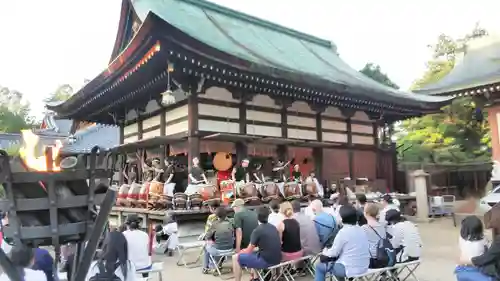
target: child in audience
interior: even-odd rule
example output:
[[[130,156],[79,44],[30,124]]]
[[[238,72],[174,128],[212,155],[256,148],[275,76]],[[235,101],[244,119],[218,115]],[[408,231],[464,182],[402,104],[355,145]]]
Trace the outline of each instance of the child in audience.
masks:
[[[280,225],[284,218],[283,214],[280,211],[280,200],[276,199],[274,199],[270,202],[269,206],[271,210],[271,211],[268,218],[268,222],[276,227],[278,227],[278,225]]]
[[[483,224],[480,219],[476,216],[468,216],[462,221],[459,240],[460,260],[466,259],[468,260],[483,254],[487,248],[487,242],[484,236]],[[469,266],[462,266],[460,265],[456,267],[455,273],[469,270]]]

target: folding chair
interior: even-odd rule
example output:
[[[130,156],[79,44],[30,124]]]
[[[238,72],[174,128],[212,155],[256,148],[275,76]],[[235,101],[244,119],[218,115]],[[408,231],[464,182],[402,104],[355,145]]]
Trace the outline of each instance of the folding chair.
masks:
[[[421,260],[417,260],[415,261],[397,264],[393,267],[392,266],[392,270],[387,271],[391,276],[392,280],[397,281],[404,281],[411,277],[417,281],[419,280],[415,274],[416,269],[420,266]],[[407,271],[406,275],[404,275],[403,271]]]
[[[162,276],[163,270],[163,262],[156,262],[152,264],[151,268],[143,270],[140,270],[136,271],[136,274],[140,274],[141,275],[145,273],[148,273],[149,275],[148,279],[149,278],[151,277],[151,274],[156,274],[158,277],[158,281],[162,281],[163,279],[163,274]]]
[[[310,273],[310,275],[314,277],[315,275],[315,265],[317,261],[319,258],[320,254],[315,254],[317,255],[310,255],[306,257],[310,257],[309,258],[305,260],[305,266],[306,270]]]
[[[213,274],[214,276],[218,276],[222,278],[220,279],[226,280],[231,279],[234,277],[232,276],[223,276],[221,269],[222,269],[222,266],[227,259],[227,258],[231,258],[235,253],[234,250],[230,250],[226,251],[219,251],[220,255],[214,256],[209,253],[209,257],[210,263],[214,264],[215,266],[215,270]]]
[[[294,281],[293,277],[291,273],[291,265],[295,262],[293,261],[287,261],[271,267],[264,269],[255,270],[260,281],[265,281],[267,278],[272,277],[272,280],[277,280],[281,278],[282,277],[284,277],[286,281]]]
[[[192,268],[201,266],[201,258],[204,253],[203,246],[204,248],[205,242],[206,241],[193,241],[195,242],[191,242],[179,243],[175,249],[178,253],[179,255],[178,259],[176,263],[179,266],[183,266],[187,268]],[[200,248],[201,250],[195,260],[187,263],[184,257],[186,253],[187,250],[194,249],[198,249],[196,248]]]

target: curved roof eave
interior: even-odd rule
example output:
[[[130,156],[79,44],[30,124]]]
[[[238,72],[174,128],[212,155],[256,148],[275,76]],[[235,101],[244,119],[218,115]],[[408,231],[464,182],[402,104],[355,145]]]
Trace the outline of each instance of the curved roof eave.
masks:
[[[63,112],[72,107],[87,100],[97,94],[98,90],[116,81],[117,78],[122,74],[126,72],[132,64],[129,60],[132,57],[136,56],[137,51],[144,48],[141,44],[145,38],[149,36],[153,26],[153,21],[146,21],[148,22],[143,22],[138,31],[132,38],[124,49],[113,61],[109,63],[106,69],[105,69],[76,93],[63,103],[57,104],[47,104],[45,108],[58,112]]]

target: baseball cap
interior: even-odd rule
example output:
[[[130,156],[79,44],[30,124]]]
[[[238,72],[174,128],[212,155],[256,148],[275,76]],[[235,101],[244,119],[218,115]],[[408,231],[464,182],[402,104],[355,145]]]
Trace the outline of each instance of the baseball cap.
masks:
[[[385,220],[389,222],[393,221],[397,221],[401,220],[401,214],[398,210],[394,209],[391,209],[387,211],[385,215]]]
[[[127,216],[126,223],[127,224],[129,224],[133,222],[140,223],[141,219],[140,217],[135,214],[130,214]]]
[[[237,207],[243,206],[245,203],[243,199],[237,198],[239,199],[234,200],[232,204],[231,205],[232,208]]]

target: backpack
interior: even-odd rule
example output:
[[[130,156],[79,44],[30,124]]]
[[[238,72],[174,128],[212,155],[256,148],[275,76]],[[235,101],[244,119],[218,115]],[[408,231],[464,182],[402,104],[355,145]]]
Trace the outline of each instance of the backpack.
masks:
[[[322,226],[332,230],[331,231],[328,235],[322,246],[322,248],[328,248],[332,247],[333,243],[334,240],[341,228],[341,225],[338,223],[336,221],[334,217],[335,216],[331,216],[335,224],[335,226],[333,229],[332,227],[321,223],[315,220],[313,220],[313,221],[321,226]]]
[[[115,264],[113,272],[109,273],[110,272],[106,272],[106,269],[102,261],[99,261],[97,264],[99,271],[98,273],[90,278],[89,281],[124,281],[117,276],[116,276],[115,272],[118,267],[119,263]]]
[[[373,227],[368,225],[373,231],[380,239],[377,244],[377,248],[376,257],[373,257],[370,251],[370,256],[378,261],[385,266],[386,266],[390,267],[395,265],[396,261],[396,252],[393,247],[388,237],[387,232],[386,233],[386,238],[382,238],[378,233]]]

